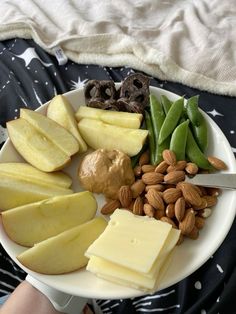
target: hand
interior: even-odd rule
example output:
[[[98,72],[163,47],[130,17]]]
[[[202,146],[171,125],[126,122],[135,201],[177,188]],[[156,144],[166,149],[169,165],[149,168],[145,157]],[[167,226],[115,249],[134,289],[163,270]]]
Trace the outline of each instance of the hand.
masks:
[[[26,280],[27,281],[34,287],[46,296],[53,305],[56,310],[67,314],[77,314],[81,313],[83,309],[87,302],[87,300],[88,299],[70,295],[60,291],[48,286],[45,284],[39,281],[30,275],[27,275]]]

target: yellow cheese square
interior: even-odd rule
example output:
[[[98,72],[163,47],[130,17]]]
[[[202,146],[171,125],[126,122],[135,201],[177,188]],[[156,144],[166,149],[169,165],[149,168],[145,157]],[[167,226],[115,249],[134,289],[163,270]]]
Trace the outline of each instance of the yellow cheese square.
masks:
[[[87,269],[98,276],[102,278],[113,282],[149,292],[153,291],[155,289],[157,280],[159,278],[159,274],[161,275],[163,267],[174,248],[177,242],[179,237],[180,231],[172,228],[166,241],[162,249],[151,270],[148,274],[144,274],[116,264],[99,257],[91,256],[89,261],[87,265]]]
[[[126,210],[118,209],[112,214],[108,225],[104,232],[100,236],[88,249],[85,255],[88,257],[93,256],[101,257],[106,260],[142,273],[149,273],[163,246],[171,229],[171,225],[146,216],[137,216]]]
[[[176,245],[177,241],[178,242],[180,234],[180,230],[179,230],[172,228],[161,250],[159,255],[154,263],[152,269],[147,273],[143,275],[149,278],[153,278],[154,276],[156,279],[161,269],[164,262],[166,263],[166,260],[167,258],[173,250]]]

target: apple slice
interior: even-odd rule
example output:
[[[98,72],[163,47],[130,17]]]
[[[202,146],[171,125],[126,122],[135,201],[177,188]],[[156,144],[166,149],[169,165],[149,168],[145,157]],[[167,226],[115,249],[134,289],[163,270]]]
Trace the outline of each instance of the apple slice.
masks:
[[[67,165],[71,160],[69,156],[67,155],[59,148],[46,137],[35,128],[26,120],[22,118],[18,118],[18,119],[7,122],[7,128],[9,136],[16,150],[20,153],[22,157],[32,165],[41,170],[46,172],[50,172],[61,169]]]
[[[140,128],[141,122],[143,117],[142,114],[134,113],[122,112],[105,110],[101,109],[93,108],[85,106],[80,106],[77,112],[76,113],[76,119],[79,121],[84,118],[87,118],[99,120],[106,123],[123,127],[136,129]]]
[[[0,172],[4,174],[8,174],[9,175],[14,176],[19,179],[28,180],[32,182],[37,183],[39,182],[58,186],[65,188],[69,188],[72,184],[72,180],[69,175],[66,174],[62,172],[46,173],[37,169],[30,165],[26,163],[19,163],[13,162],[11,163],[0,163]]]
[[[29,269],[36,272],[46,274],[61,274],[71,272],[79,269],[87,264],[88,259],[84,254],[87,249],[95,240],[105,230],[107,223],[105,219],[101,217],[96,217],[88,222],[63,232],[56,236],[43,241],[37,244],[33,247],[25,251],[18,256],[17,257],[20,263]]]
[[[75,113],[70,103],[67,99],[67,98],[62,95],[56,95],[50,102],[47,108],[47,117],[48,117],[56,122],[69,131],[77,140],[79,144],[79,152],[81,153],[86,152],[87,148],[86,144],[82,138],[79,132],[76,119],[75,118]]]
[[[27,180],[19,179],[15,176],[8,175],[0,172],[0,210],[4,211],[12,208],[38,201],[49,198],[53,196],[70,194],[74,192],[71,189],[63,188],[55,185],[38,183]]]
[[[20,117],[26,120],[44,136],[53,143],[67,155],[70,157],[71,156],[78,152],[79,148],[79,144],[71,133],[63,127],[54,121],[50,119],[42,114],[32,110],[20,108]]]
[[[60,196],[56,196],[48,199],[14,208],[8,211],[2,212],[2,220],[4,228],[9,237],[15,242],[21,245],[30,247],[39,242],[56,235],[75,226],[79,225],[88,221],[94,217],[96,212],[97,206],[96,200],[91,192],[86,191],[83,192]]]
[[[78,124],[79,130],[86,143],[92,148],[95,149],[103,148],[108,150],[117,149],[130,156],[134,156],[140,152],[148,134],[148,130],[125,128],[108,124],[98,120],[83,118]]]

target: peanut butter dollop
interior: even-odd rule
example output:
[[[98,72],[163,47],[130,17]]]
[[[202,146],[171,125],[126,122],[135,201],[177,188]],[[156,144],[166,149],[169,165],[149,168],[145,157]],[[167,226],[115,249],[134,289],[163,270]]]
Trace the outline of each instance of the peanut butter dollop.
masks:
[[[130,158],[130,157],[120,151],[116,150],[109,151],[104,149],[99,149],[87,155],[83,159],[79,167],[78,172],[78,176],[80,183],[84,189],[88,190],[95,193],[102,193],[108,198],[116,199],[119,189],[123,185],[131,185],[135,180]]]

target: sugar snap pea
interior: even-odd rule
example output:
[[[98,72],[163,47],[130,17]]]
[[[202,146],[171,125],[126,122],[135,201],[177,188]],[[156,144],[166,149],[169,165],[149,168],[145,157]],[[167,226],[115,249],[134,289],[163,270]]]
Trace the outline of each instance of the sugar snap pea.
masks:
[[[153,128],[152,121],[149,112],[145,110],[145,121],[147,129],[149,133],[148,135],[149,147],[149,151],[151,164],[154,164],[155,162],[155,140]]]
[[[168,148],[169,144],[169,141],[165,141],[160,145],[158,144],[158,140],[161,127],[165,119],[165,114],[163,110],[162,106],[155,96],[154,95],[150,95],[150,110],[154,136],[155,146],[155,151],[154,164],[155,164],[159,163],[162,159],[162,151],[167,148]]]
[[[162,144],[163,143],[165,139],[167,139],[170,134],[172,133],[176,126],[177,125],[182,113],[184,105],[184,101],[183,96],[176,101],[174,102],[169,110],[163,123],[160,132],[158,142],[158,144]]]
[[[201,124],[202,116],[199,110],[198,105],[199,96],[197,95],[195,95],[187,100],[186,109],[187,114],[189,119],[194,126],[198,126]]]
[[[189,120],[190,118],[191,124],[191,128],[193,132],[194,137],[203,153],[205,151],[208,145],[208,135],[207,124],[204,117],[200,111],[198,105],[198,96],[193,96],[187,101],[186,110]]]
[[[190,128],[188,128],[188,133],[186,145],[186,155],[189,159],[189,160],[193,162],[200,168],[208,170],[212,170],[214,169],[205,156],[199,147],[196,141],[195,140]]]
[[[186,144],[187,141],[189,120],[186,120],[177,126],[172,134],[170,142],[170,150],[171,150],[175,153],[177,161],[178,160],[185,160],[185,156]]]
[[[205,152],[208,145],[208,135],[207,124],[205,120],[204,118],[199,126],[192,126],[193,133],[196,140],[199,146],[203,153],[204,152]]]
[[[169,99],[169,98],[164,95],[161,95],[161,103],[165,113],[166,116],[169,110],[172,105],[172,103]]]

